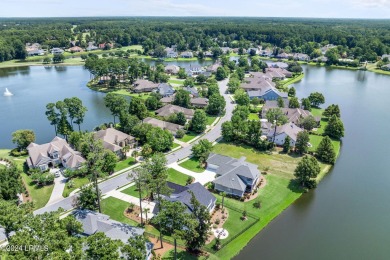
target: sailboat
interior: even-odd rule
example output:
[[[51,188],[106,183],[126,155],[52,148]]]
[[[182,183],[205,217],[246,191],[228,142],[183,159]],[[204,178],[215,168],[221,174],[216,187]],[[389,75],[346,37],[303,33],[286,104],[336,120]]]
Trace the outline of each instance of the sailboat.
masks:
[[[9,88],[6,88],[4,94],[2,95],[7,96],[13,96],[13,94],[7,89]]]

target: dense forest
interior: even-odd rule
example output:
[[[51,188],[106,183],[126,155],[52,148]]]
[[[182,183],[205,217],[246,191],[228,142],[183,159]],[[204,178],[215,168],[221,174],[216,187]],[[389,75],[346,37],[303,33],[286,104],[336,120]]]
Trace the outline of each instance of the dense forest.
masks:
[[[338,45],[339,54],[344,57],[349,57],[363,61],[376,61],[377,57],[390,52],[390,22],[386,20],[319,19],[277,18],[202,18],[135,17],[131,18],[120,17],[116,18],[22,18],[0,19],[0,61],[26,58],[24,47],[26,43],[37,42],[48,48],[57,47],[69,47],[71,39],[81,46],[86,46],[90,40],[98,43],[113,42],[117,47],[138,44],[144,47],[145,53],[159,46],[166,46],[177,45],[179,52],[188,49],[195,51],[200,50],[208,50],[213,47],[223,46],[248,48],[255,45],[266,47],[276,46],[289,52],[301,52],[311,55],[321,46],[328,44]]]

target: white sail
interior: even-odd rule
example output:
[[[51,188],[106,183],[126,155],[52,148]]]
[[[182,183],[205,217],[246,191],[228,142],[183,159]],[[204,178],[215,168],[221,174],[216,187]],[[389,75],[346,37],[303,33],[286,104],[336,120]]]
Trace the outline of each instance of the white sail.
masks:
[[[12,96],[13,94],[7,89],[9,88],[6,88],[4,94],[4,96]]]

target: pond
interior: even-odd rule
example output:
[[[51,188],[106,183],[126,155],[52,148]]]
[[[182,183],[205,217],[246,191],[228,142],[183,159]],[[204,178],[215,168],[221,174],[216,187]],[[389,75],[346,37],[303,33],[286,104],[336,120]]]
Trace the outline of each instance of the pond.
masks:
[[[306,194],[296,201],[250,242],[247,246],[235,259],[351,259],[388,259],[390,255],[390,240],[389,231],[390,205],[389,195],[390,187],[390,165],[389,154],[390,140],[389,136],[390,128],[389,124],[390,120],[389,105],[386,100],[390,95],[390,77],[365,71],[356,71],[333,69],[311,66],[304,66],[305,78],[295,85],[298,97],[307,97],[311,92],[318,91],[324,94],[326,101],[324,107],[333,103],[340,105],[343,120],[346,130],[346,136],[343,140],[341,154],[332,170],[321,182],[317,188]]]

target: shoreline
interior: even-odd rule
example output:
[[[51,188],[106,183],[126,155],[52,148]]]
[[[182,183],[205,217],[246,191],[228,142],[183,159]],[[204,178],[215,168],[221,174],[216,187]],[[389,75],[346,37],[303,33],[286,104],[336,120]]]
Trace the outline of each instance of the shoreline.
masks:
[[[258,221],[247,230],[241,234],[236,238],[230,242],[229,242],[228,246],[223,248],[211,255],[220,259],[225,260],[232,259],[238,256],[243,249],[248,246],[248,244],[255,237],[261,233],[264,228],[265,228],[305,193],[304,191],[300,193],[294,193],[291,197],[287,198],[282,202],[280,207],[272,215],[264,217],[260,216],[260,220]],[[318,175],[316,179],[318,185],[328,173],[332,170],[338,159],[340,155],[341,145],[337,152],[336,161],[334,165],[325,164],[325,166]],[[315,192],[315,189],[311,190],[311,191]]]

